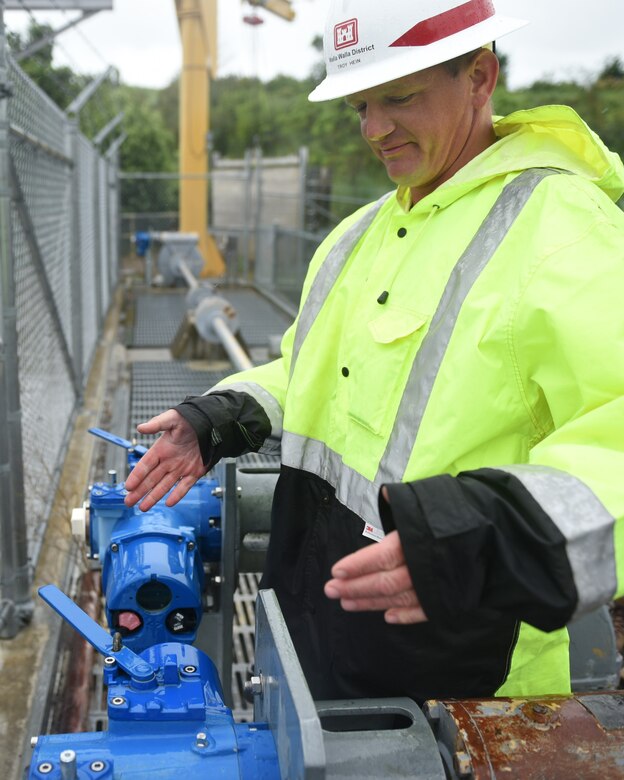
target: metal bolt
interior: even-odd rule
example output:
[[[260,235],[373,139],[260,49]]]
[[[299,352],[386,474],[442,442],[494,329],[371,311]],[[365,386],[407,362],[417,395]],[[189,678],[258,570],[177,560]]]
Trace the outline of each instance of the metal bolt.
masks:
[[[120,706],[124,704],[125,704],[125,698],[121,696],[118,696],[114,697],[110,700],[112,705],[116,706]]]
[[[466,777],[472,773],[472,767],[470,755],[462,750],[455,753],[453,758],[455,770],[460,777]]]
[[[198,732],[196,735],[196,747],[206,747],[208,743],[208,738],[206,732]]]
[[[212,581],[213,583],[218,585],[223,583],[224,582],[224,578],[220,575],[216,575],[212,577]]]
[[[114,553],[118,552],[119,550],[119,545],[116,543],[112,543],[110,547],[111,551]]]
[[[536,703],[535,705],[534,703],[532,708],[534,713],[539,714],[544,714],[548,713],[548,709],[546,706]]]
[[[254,697],[263,694],[263,683],[262,676],[253,676],[244,683],[244,696],[248,701],[252,702]]]
[[[117,660],[113,657],[109,656],[104,658],[104,662],[103,662],[105,666],[111,666],[115,664]]]
[[[38,771],[42,774],[46,774],[51,772],[53,768],[52,764],[48,762],[43,762],[37,767]]]
[[[119,652],[122,648],[122,637],[120,632],[115,632],[113,636],[112,649],[113,652]]]
[[[195,549],[195,542],[191,541],[190,540],[187,544],[187,550],[191,551]]]
[[[61,776],[62,780],[74,780],[77,776],[76,771],[76,754],[74,750],[68,749],[60,752]]]
[[[211,495],[216,498],[221,499],[223,495],[223,491],[224,492],[222,487],[216,487],[211,491]]]
[[[208,524],[210,528],[215,527],[216,523],[216,522],[215,518],[209,518]]]
[[[183,667],[183,671],[188,674],[194,674],[197,670],[196,666],[190,665],[186,665],[188,666]]]
[[[117,483],[117,471],[114,469],[109,469],[108,472],[109,482],[114,485]]]
[[[94,760],[90,765],[90,769],[94,772],[99,772],[103,771],[105,767],[105,763],[104,762],[99,760]]]
[[[32,736],[30,739],[30,745],[31,749],[34,749],[36,746],[38,742],[39,738],[38,736]]]

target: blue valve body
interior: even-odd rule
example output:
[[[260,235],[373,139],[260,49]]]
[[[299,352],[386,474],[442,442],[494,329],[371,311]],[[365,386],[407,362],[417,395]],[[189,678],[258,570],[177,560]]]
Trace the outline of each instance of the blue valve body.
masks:
[[[117,664],[105,665],[105,682],[108,686],[109,731],[40,737],[34,750],[28,780],[61,780],[60,753],[72,749],[76,755],[77,777],[81,780],[96,780],[126,777],[130,780],[178,780],[182,777],[218,777],[230,780],[279,780],[280,775],[275,744],[267,724],[235,724],[230,709],[224,705],[221,686],[213,663],[204,653],[188,645],[173,642],[152,647],[140,654],[140,658],[155,670],[155,687],[143,688],[130,678]]]
[[[204,581],[203,562],[219,561],[221,552],[220,501],[211,494],[218,483],[214,480],[202,479],[192,487],[184,498],[173,507],[166,507],[164,500],[147,512],[124,506],[126,492],[123,483],[95,483],[90,494],[90,546],[93,557],[98,556],[102,563],[102,585],[106,598],[106,611],[109,626],[116,631],[124,614],[133,613],[140,626],[121,630],[126,645],[137,651],[165,641],[193,642],[201,616],[201,595]]]
[[[151,243],[151,237],[149,232],[145,231],[137,231],[135,234],[135,249],[137,256],[142,257],[146,255]]]

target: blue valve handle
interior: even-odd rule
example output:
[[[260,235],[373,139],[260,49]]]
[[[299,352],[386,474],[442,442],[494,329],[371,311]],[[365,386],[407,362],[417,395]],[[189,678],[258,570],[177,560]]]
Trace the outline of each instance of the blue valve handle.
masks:
[[[147,448],[141,445],[134,445],[131,441],[122,438],[102,429],[93,427],[88,429],[90,433],[108,442],[116,445],[128,450],[130,450],[140,455],[144,455],[148,450]]]
[[[134,680],[138,682],[146,682],[154,678],[156,670],[151,664],[147,662],[127,647],[123,647],[117,651],[113,651],[113,640],[109,633],[92,619],[73,601],[55,585],[49,584],[39,588],[39,596],[80,634],[99,652],[106,657],[113,657],[121,668]]]

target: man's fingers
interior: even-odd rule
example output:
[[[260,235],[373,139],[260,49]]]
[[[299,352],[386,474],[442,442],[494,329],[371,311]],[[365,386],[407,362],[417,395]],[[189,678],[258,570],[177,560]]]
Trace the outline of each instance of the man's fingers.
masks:
[[[339,560],[332,569],[332,576],[339,579],[359,576],[382,570],[391,570],[404,563],[404,558],[399,536],[397,531],[393,531],[380,542],[366,547]]]
[[[390,571],[380,571],[351,579],[331,579],[325,586],[325,593],[330,598],[353,599],[395,596],[414,587],[406,564]]]
[[[146,511],[151,508],[175,485],[178,480],[178,477],[171,474],[167,474],[149,491],[138,507],[143,511]]]
[[[170,477],[173,473],[169,467],[162,463],[157,463],[153,469],[145,468],[139,469],[141,463],[140,461],[126,481],[125,486],[129,493],[126,497],[126,504],[131,505],[135,504],[139,498],[144,496],[158,486],[164,479],[169,486],[168,489],[174,484],[178,477],[171,483]],[[134,475],[138,468],[137,476],[140,481],[135,484],[129,478]],[[141,479],[141,471],[144,475]]]
[[[179,418],[179,414],[169,409],[168,411],[153,417],[149,420],[137,425],[137,430],[143,434],[153,434],[170,429],[175,424]]]
[[[384,618],[387,623],[404,625],[425,622],[429,621],[422,607],[411,607],[409,608],[393,608],[386,611]]]
[[[160,460],[158,456],[152,447],[139,461],[128,476],[125,482],[125,487],[129,492],[133,492],[139,487],[152,471],[160,465]]]
[[[393,608],[420,607],[420,603],[414,590],[411,589],[391,596],[386,596],[372,597],[357,599],[341,599],[341,607],[347,611],[376,611],[387,610]]]
[[[172,506],[182,499],[187,494],[190,489],[197,481],[197,477],[191,475],[185,477],[180,480],[167,498],[165,502],[167,506]]]

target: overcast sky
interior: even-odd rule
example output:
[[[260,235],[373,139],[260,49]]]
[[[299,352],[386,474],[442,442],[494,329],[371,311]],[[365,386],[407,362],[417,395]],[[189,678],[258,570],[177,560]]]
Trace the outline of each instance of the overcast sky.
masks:
[[[500,40],[499,49],[510,57],[509,84],[513,88],[529,84],[541,77],[588,79],[600,69],[607,57],[618,56],[624,60],[624,0],[594,0],[590,4],[568,0],[495,0],[500,13],[531,20],[528,27]],[[125,84],[163,88],[179,71],[181,56],[174,0],[114,0],[114,10],[101,12],[60,36],[56,47],[58,64],[68,64],[78,72],[99,73],[111,64],[117,67]],[[252,13],[252,7],[240,0],[219,0],[219,74],[253,75],[266,81],[281,72],[299,78],[308,75],[319,54],[310,45],[314,36],[322,32],[328,0],[295,0],[296,20],[287,22],[265,11],[255,11],[265,22],[253,27],[243,23],[243,16]],[[25,30],[28,24],[28,14],[23,11],[5,11],[5,24],[9,30]],[[36,18],[59,28],[77,13],[58,11],[50,13],[36,12]]]

